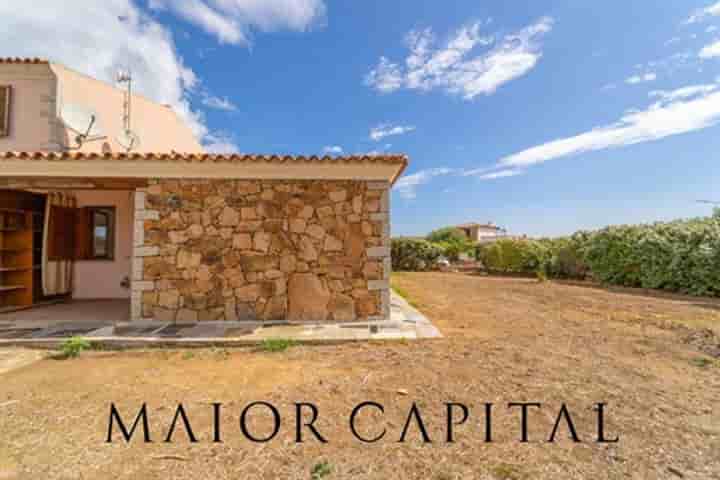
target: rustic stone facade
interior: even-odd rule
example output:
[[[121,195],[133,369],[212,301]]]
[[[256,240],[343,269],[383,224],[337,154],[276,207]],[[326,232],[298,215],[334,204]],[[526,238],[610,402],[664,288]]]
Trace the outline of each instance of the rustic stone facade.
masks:
[[[171,180],[150,180],[150,185],[136,192],[132,300],[132,318],[182,322],[232,320],[338,322],[389,318],[389,183],[361,181]]]

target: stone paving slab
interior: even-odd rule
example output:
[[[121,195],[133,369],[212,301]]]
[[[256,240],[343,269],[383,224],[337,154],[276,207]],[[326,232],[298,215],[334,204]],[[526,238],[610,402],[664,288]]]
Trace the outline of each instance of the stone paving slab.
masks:
[[[174,324],[158,322],[130,322],[115,326],[106,322],[60,322],[31,332],[21,324],[16,324],[14,329],[0,330],[0,346],[20,345],[53,348],[73,334],[79,334],[105,346],[122,348],[133,347],[174,346],[181,347],[254,345],[266,339],[277,338],[290,339],[303,343],[316,344],[358,341],[436,338],[442,336],[438,329],[421,313],[398,295],[392,292],[390,302],[391,315],[389,320],[368,322],[305,324],[284,324],[268,325],[260,323],[236,322],[205,322],[190,324]],[[13,330],[21,335],[17,338],[12,335]]]

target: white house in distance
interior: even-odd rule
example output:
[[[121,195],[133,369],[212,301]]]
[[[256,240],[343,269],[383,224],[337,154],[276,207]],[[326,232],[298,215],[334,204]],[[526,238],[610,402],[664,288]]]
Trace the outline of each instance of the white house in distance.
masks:
[[[500,227],[491,222],[485,224],[475,223],[468,223],[454,226],[456,227],[453,227],[464,232],[473,242],[480,243],[485,243],[508,237],[508,233],[506,229]]]

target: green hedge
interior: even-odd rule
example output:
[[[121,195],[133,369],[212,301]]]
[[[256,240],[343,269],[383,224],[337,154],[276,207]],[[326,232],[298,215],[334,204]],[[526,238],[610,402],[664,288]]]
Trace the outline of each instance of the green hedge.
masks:
[[[641,225],[613,226],[592,232],[579,232],[571,236],[551,239],[506,239],[478,247],[478,258],[492,272],[534,274],[541,272],[553,277],[585,279],[589,277],[608,284],[668,290],[696,295],[720,296],[720,216]]]
[[[594,233],[584,250],[585,260],[596,278],[607,283],[628,286],[670,290],[690,294],[720,296],[720,218],[711,217],[645,225],[608,227]]]
[[[435,245],[425,240],[404,238],[392,239],[391,246],[392,269],[398,271],[423,271],[433,269],[438,259],[443,253],[441,249]]]

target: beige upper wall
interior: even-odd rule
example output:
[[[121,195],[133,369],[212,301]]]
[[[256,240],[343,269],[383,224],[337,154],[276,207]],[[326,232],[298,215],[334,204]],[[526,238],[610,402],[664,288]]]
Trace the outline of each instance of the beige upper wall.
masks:
[[[76,72],[58,64],[51,64],[50,68],[58,78],[58,111],[62,111],[63,105],[74,104],[86,106],[95,112],[103,135],[108,136],[106,140],[86,143],[80,150],[86,152],[100,152],[104,142],[108,142],[112,152],[125,152],[124,148],[115,140],[123,130],[123,90],[85,75]],[[172,150],[179,152],[202,152],[203,149],[188,126],[184,124],[170,107],[158,104],[138,95],[133,95],[131,105],[131,129],[140,136],[139,148],[134,148],[133,152],[168,152]],[[71,142],[75,134],[69,131]]]
[[[65,128],[58,116],[64,105],[72,104],[81,106],[96,113],[98,123],[103,135],[108,136],[105,140],[85,143],[78,151],[89,152],[101,152],[104,141],[108,143],[112,152],[125,152],[115,139],[123,131],[123,90],[71,70],[59,64],[0,63],[0,85],[12,85],[9,137],[0,137],[0,151],[57,151],[74,145],[76,133]],[[134,152],[168,152],[173,151],[195,153],[204,151],[188,126],[184,124],[171,108],[153,102],[139,95],[133,95],[131,129],[140,135],[141,142]]]

